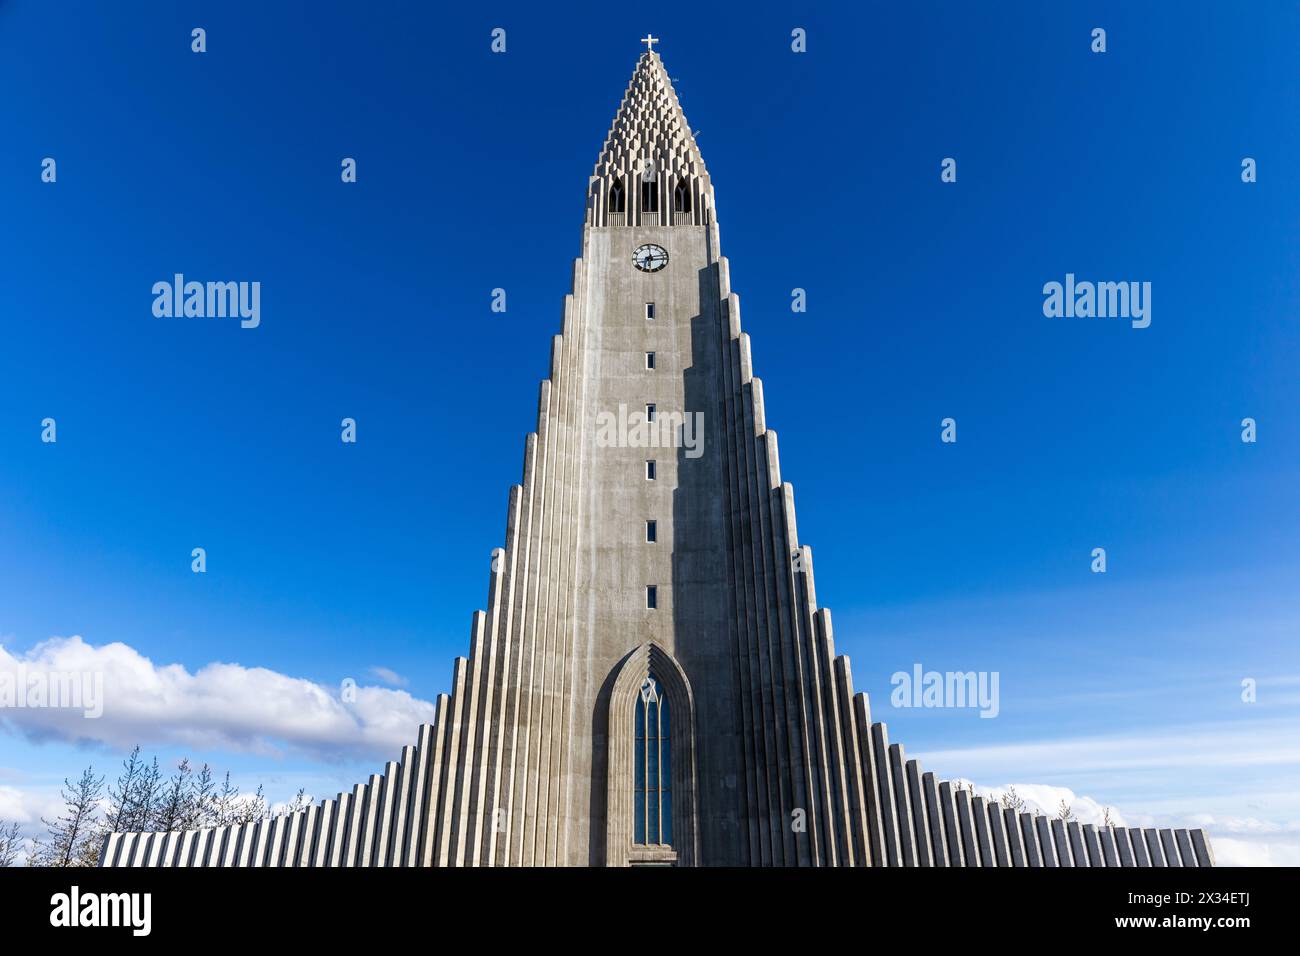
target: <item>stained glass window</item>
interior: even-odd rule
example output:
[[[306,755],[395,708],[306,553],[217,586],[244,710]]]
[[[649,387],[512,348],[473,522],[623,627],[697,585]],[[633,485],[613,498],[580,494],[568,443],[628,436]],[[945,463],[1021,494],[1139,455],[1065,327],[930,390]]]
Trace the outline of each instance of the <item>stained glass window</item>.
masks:
[[[641,845],[672,845],[672,805],[670,707],[654,675],[650,675],[643,683],[634,705],[635,736],[633,785],[634,843]]]

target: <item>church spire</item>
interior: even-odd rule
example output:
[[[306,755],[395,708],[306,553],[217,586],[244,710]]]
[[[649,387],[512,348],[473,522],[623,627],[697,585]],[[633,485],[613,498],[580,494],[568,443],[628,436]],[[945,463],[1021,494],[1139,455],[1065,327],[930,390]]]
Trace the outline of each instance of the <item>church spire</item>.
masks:
[[[587,224],[597,226],[660,225],[706,225],[712,221],[713,192],[699,149],[661,59],[652,46],[660,40],[650,35],[640,41],[648,47],[641,55],[597,161],[588,187]]]

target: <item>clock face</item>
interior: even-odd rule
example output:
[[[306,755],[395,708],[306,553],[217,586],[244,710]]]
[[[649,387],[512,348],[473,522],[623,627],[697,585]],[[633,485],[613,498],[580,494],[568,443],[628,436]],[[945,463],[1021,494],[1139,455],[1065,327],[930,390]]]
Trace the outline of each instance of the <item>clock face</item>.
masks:
[[[644,244],[636,248],[633,254],[633,262],[638,269],[644,272],[658,272],[668,264],[668,254],[666,250],[656,244]]]

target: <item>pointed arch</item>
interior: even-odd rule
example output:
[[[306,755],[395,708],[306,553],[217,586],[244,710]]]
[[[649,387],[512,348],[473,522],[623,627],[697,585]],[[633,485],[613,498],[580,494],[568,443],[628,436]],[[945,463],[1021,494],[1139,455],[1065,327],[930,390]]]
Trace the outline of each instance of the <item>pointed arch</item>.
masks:
[[[626,194],[622,178],[616,177],[610,187],[608,210],[611,213],[624,213],[626,209]]]
[[[678,181],[674,189],[673,206],[674,213],[689,213],[691,210],[691,193],[689,181],[683,179]]]
[[[617,666],[609,700],[606,820],[606,865],[623,866],[639,863],[675,863],[681,866],[693,866],[698,856],[695,708],[690,684],[680,664],[658,644],[652,641],[640,645]],[[654,695],[664,701],[671,716],[665,726],[670,754],[670,782],[671,846],[649,844],[646,835],[636,832],[636,756],[645,746],[644,734],[638,747],[636,717],[645,714],[643,690],[652,674],[655,680]]]

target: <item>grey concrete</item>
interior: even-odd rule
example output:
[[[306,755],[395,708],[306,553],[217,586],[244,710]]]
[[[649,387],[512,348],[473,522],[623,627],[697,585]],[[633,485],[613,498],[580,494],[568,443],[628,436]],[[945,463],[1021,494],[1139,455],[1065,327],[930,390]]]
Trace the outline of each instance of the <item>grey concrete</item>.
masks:
[[[958,812],[952,784],[946,781],[939,784],[939,797],[942,814],[945,841],[948,847],[949,862],[951,866],[967,866],[964,848],[964,838],[958,822]]]
[[[1159,838],[1167,866],[1174,867],[1181,867],[1182,863],[1175,836],[1172,829],[1165,828],[1158,831]]]

